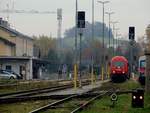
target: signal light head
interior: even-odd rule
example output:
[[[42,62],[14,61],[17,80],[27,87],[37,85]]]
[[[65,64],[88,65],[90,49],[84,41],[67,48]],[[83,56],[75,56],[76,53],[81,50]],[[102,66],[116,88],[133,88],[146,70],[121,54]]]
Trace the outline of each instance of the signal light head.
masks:
[[[133,96],[133,99],[136,99],[136,96]]]
[[[138,90],[134,90],[132,93],[132,107],[137,108],[143,108],[144,106],[144,89],[136,89]]]
[[[129,27],[129,38],[130,40],[134,40],[135,34],[135,27]]]
[[[143,98],[143,96],[140,96],[140,100],[144,99]]]

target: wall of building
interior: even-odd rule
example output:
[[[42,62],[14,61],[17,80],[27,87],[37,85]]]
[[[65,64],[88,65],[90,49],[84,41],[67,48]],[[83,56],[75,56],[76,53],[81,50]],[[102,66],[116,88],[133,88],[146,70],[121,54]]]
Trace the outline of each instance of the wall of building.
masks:
[[[4,30],[0,28],[0,36],[10,41],[15,42],[15,37],[12,37],[12,34],[7,32]]]
[[[27,55],[30,56],[34,56],[33,53],[33,41],[31,41],[27,40]]]
[[[13,55],[18,56],[33,56],[33,40],[29,40],[31,39],[16,36],[4,30],[0,29],[0,37],[4,38],[16,44],[16,48],[15,52],[17,52]]]
[[[6,44],[2,41],[0,41],[0,56],[20,56],[18,57],[25,56],[31,56],[31,59],[30,60],[26,60],[22,58],[21,60],[14,60],[16,61],[12,60],[11,61],[9,60],[4,61],[6,62],[0,61],[0,68],[4,69],[5,71],[6,67],[7,66],[11,66],[12,71],[13,71],[19,74],[22,72],[20,71],[22,68],[22,66],[24,71],[25,69],[25,72],[23,76],[23,79],[28,80],[33,79],[33,74],[32,72],[33,68],[32,64],[33,50],[33,40],[27,37],[21,36],[20,35],[18,36],[12,33],[7,31],[4,29],[0,27],[0,37],[1,37],[15,44],[17,46],[13,46]]]
[[[26,39],[18,37],[16,37],[16,43],[15,41],[16,45],[16,56],[33,56],[33,41]]]
[[[22,61],[18,60],[19,61],[15,60],[17,61],[8,61],[0,63],[1,67],[1,69],[6,70],[6,66],[11,66],[11,70],[17,73],[17,74],[23,74],[23,78],[24,80],[28,80],[32,79],[32,67],[31,69],[32,65],[30,61],[31,60],[26,61]],[[25,67],[25,70],[24,73],[25,71],[24,75],[21,71],[20,73],[20,68],[21,66]]]
[[[8,65],[12,67],[12,71],[17,72],[15,73],[20,74],[19,70],[20,68],[20,63],[18,62],[6,62],[2,64],[2,69],[5,70],[6,70],[6,66],[8,66]]]
[[[13,55],[13,48],[12,47],[7,45],[2,41],[0,39],[0,56],[9,56]]]

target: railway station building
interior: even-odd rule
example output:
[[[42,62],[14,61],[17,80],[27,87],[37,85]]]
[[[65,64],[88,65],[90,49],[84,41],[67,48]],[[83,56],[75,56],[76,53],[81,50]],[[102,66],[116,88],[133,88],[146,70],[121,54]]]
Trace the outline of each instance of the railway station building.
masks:
[[[16,73],[21,75],[24,80],[38,79],[41,78],[42,74],[42,68],[46,65],[47,61],[44,61],[38,58],[39,57],[34,57],[33,53],[34,47],[33,40],[32,38],[21,33],[11,28],[7,21],[4,21],[1,17],[0,20],[0,69],[6,70],[10,70],[16,72]]]

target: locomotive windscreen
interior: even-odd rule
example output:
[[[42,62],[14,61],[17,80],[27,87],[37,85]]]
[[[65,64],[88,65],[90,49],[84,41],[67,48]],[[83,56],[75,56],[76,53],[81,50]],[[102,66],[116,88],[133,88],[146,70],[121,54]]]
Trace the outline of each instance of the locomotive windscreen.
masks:
[[[120,61],[116,62],[113,62],[113,65],[116,67],[123,67],[124,66],[124,62],[118,62]]]

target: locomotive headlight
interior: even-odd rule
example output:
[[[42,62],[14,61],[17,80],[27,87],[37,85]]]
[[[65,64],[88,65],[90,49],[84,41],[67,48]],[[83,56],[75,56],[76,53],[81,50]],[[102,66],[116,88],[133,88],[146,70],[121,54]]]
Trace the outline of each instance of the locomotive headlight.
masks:
[[[113,71],[113,74],[115,74],[115,71]]]
[[[124,70],[122,73],[125,74]]]

